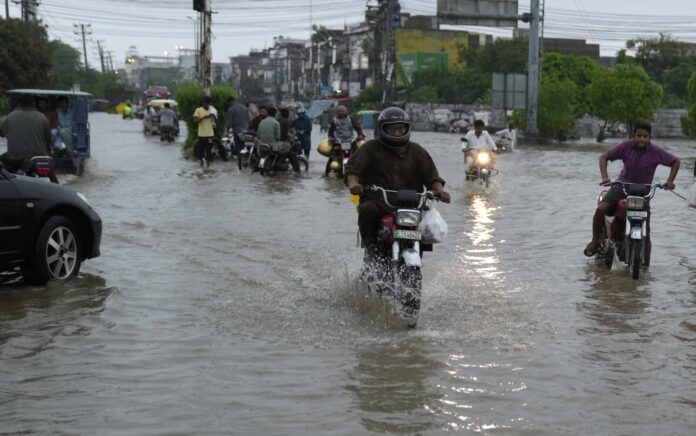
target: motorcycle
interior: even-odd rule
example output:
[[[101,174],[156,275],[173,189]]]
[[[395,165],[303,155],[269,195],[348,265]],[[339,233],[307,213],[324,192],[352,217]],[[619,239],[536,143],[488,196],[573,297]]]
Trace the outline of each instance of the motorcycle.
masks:
[[[16,174],[58,184],[57,178],[55,178],[54,169],[53,158],[49,156],[34,156],[29,161],[14,167],[9,165],[5,167],[9,171]]]
[[[256,139],[253,133],[249,132],[245,132],[238,136],[242,142],[242,147],[239,151],[238,162],[239,171],[247,168],[257,168],[259,158],[256,149]]]
[[[627,198],[619,202],[614,217],[605,216],[605,226],[602,232],[596,255],[596,260],[611,268],[615,256],[630,269],[633,279],[639,279],[640,268],[644,261],[646,253],[646,243],[649,236],[649,219],[650,213],[649,202],[654,196],[657,189],[667,189],[666,184],[656,184],[650,185],[625,183],[618,181],[613,181],[609,186],[620,185]],[[601,191],[597,203],[601,201],[608,191]]]
[[[491,177],[498,174],[498,170],[493,168],[494,160],[493,155],[488,148],[481,148],[476,151],[475,159],[473,156],[470,149],[465,149],[467,159],[474,159],[474,161],[469,170],[465,171],[465,177],[467,181],[477,181],[486,188],[488,188]],[[462,141],[467,142],[466,138],[462,138]]]
[[[273,151],[270,145],[263,143],[257,143],[256,148],[260,157],[256,168],[262,176],[269,175],[273,175],[279,172],[292,172],[292,167],[289,157],[290,153],[296,153],[292,149],[286,153],[281,153]],[[304,155],[297,155],[297,159],[299,163],[301,171],[308,172],[308,162]]]
[[[432,251],[432,244],[422,240],[422,233],[419,227],[425,211],[429,210],[429,203],[438,197],[428,190],[421,193],[409,190],[390,191],[377,186],[369,186],[367,190],[382,193],[384,202],[391,211],[383,216],[380,221],[376,251],[372,256],[366,252],[363,278],[367,283],[368,288],[390,301],[396,304],[396,311],[408,327],[412,328],[416,326],[421,305],[422,285],[422,251]],[[388,194],[396,198],[396,204],[389,202]]]
[[[162,142],[166,141],[167,142],[171,142],[175,141],[175,127],[171,126],[161,126],[160,129],[160,141]]]
[[[345,173],[346,166],[349,160],[357,149],[361,144],[358,143],[358,139],[345,139],[347,140],[330,139],[330,142],[333,149],[326,166],[325,175],[328,176],[332,173],[338,178],[342,178]]]

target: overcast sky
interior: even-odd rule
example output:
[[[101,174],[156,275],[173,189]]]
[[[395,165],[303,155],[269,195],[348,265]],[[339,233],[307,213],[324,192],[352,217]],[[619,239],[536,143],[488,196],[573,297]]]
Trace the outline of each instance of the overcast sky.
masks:
[[[40,0],[39,15],[48,26],[50,35],[81,49],[81,41],[73,32],[73,25],[79,23],[91,24],[91,35],[88,42],[89,64],[97,65],[96,43],[99,39],[107,49],[112,51],[115,65],[121,66],[130,45],[135,45],[141,55],[172,55],[177,45],[193,48],[194,16],[191,0]],[[545,0],[545,36],[586,39],[590,42],[600,43],[602,55],[611,55],[624,46],[626,39],[654,35],[660,32],[669,33],[680,40],[696,42],[696,0],[662,0],[658,1],[632,0]],[[272,45],[274,36],[282,35],[298,38],[308,38],[311,22],[337,28],[362,21],[366,0],[211,0],[216,13],[213,17],[213,62],[227,62],[229,57]],[[437,0],[401,0],[403,11],[416,15],[435,14]],[[502,36],[511,35],[511,29],[466,28]],[[529,11],[530,0],[519,0],[520,12]],[[19,17],[19,8],[13,4],[10,9],[11,16]]]

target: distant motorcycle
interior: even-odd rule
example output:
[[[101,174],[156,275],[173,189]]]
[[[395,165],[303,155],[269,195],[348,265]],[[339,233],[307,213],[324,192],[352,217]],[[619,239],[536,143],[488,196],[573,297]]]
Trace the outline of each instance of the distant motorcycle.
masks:
[[[6,166],[5,169],[12,173],[49,182],[58,183],[55,177],[54,169],[53,158],[49,156],[36,156],[31,158],[28,162],[18,163],[13,166],[11,165]]]
[[[295,151],[291,149],[288,153],[280,153],[273,151],[270,145],[263,143],[257,142],[256,148],[260,157],[257,166],[257,168],[261,175],[273,175],[279,173],[287,173],[292,171],[292,167],[289,158],[289,153],[295,153]],[[296,155],[300,166],[300,171],[308,172],[308,160],[302,155]]]
[[[239,135],[239,137],[242,142],[242,148],[239,150],[238,165],[240,171],[246,168],[257,168],[258,162],[258,154],[256,150],[256,139],[253,133],[249,132],[246,132]]]
[[[371,264],[366,264],[363,277],[370,289],[393,301],[397,305],[398,314],[405,322],[408,327],[416,327],[421,304],[422,286],[421,260],[423,251],[432,251],[432,242],[424,241],[420,226],[425,211],[429,210],[429,203],[437,197],[433,192],[427,191],[420,193],[409,190],[390,191],[377,186],[370,186],[367,190],[382,193],[384,202],[391,211],[381,218],[378,230],[377,258],[371,260]],[[395,203],[389,201],[390,194]]]
[[[468,159],[473,159],[474,161],[469,170],[465,170],[465,177],[467,181],[477,181],[486,188],[488,188],[491,177],[498,174],[498,170],[493,168],[494,158],[490,149],[486,148],[481,148],[476,150],[476,153],[472,153],[471,149],[466,148],[464,150]],[[467,142],[466,138],[461,138],[462,141]]]
[[[345,173],[346,167],[351,157],[364,142],[362,139],[347,139],[341,140],[333,138],[335,139],[329,139],[332,151],[326,166],[325,175],[328,176],[332,174],[339,178],[343,177]]]
[[[666,184],[656,184],[650,185],[625,183],[615,180],[611,185],[620,185],[627,198],[619,202],[614,217],[605,217],[605,226],[602,232],[595,258],[611,269],[615,255],[619,260],[627,265],[631,272],[633,279],[639,279],[640,267],[643,263],[645,258],[646,242],[649,235],[649,228],[648,224],[650,215],[649,201],[654,197],[657,189],[667,189]],[[599,203],[608,191],[601,192],[597,202]]]
[[[176,130],[175,127],[171,126],[161,126],[160,129],[160,141],[165,142],[171,142],[175,141]]]

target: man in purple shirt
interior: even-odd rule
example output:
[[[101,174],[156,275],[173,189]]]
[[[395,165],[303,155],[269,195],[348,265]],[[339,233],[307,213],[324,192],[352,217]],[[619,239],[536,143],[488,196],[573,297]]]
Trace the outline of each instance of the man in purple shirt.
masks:
[[[609,186],[610,182],[607,169],[608,161],[621,160],[625,163],[618,180],[625,183],[633,183],[652,184],[655,171],[658,165],[670,166],[671,170],[666,182],[666,187],[671,190],[675,187],[674,181],[680,166],[680,160],[674,155],[663,148],[651,142],[651,124],[644,122],[639,122],[635,125],[633,139],[622,142],[601,155],[599,159],[599,164],[602,180],[602,185]],[[625,198],[623,191],[620,187],[616,186],[606,194],[598,205],[594,214],[592,239],[584,251],[585,256],[590,257],[594,255],[598,245],[601,232],[605,224],[605,216],[613,216],[619,201]],[[646,244],[645,264],[649,265],[650,253],[650,242],[649,235]]]

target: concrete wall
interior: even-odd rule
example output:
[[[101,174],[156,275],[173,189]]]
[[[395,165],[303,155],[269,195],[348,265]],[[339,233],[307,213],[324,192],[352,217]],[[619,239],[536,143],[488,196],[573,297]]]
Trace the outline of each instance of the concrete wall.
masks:
[[[681,128],[681,116],[688,112],[684,109],[660,109],[655,112],[655,120],[651,123],[653,127],[652,136],[655,138],[684,138]],[[599,132],[599,127],[603,122],[599,119],[594,117],[584,116],[576,121],[576,127],[579,135],[583,138],[596,138]],[[624,137],[623,133],[620,137]]]

